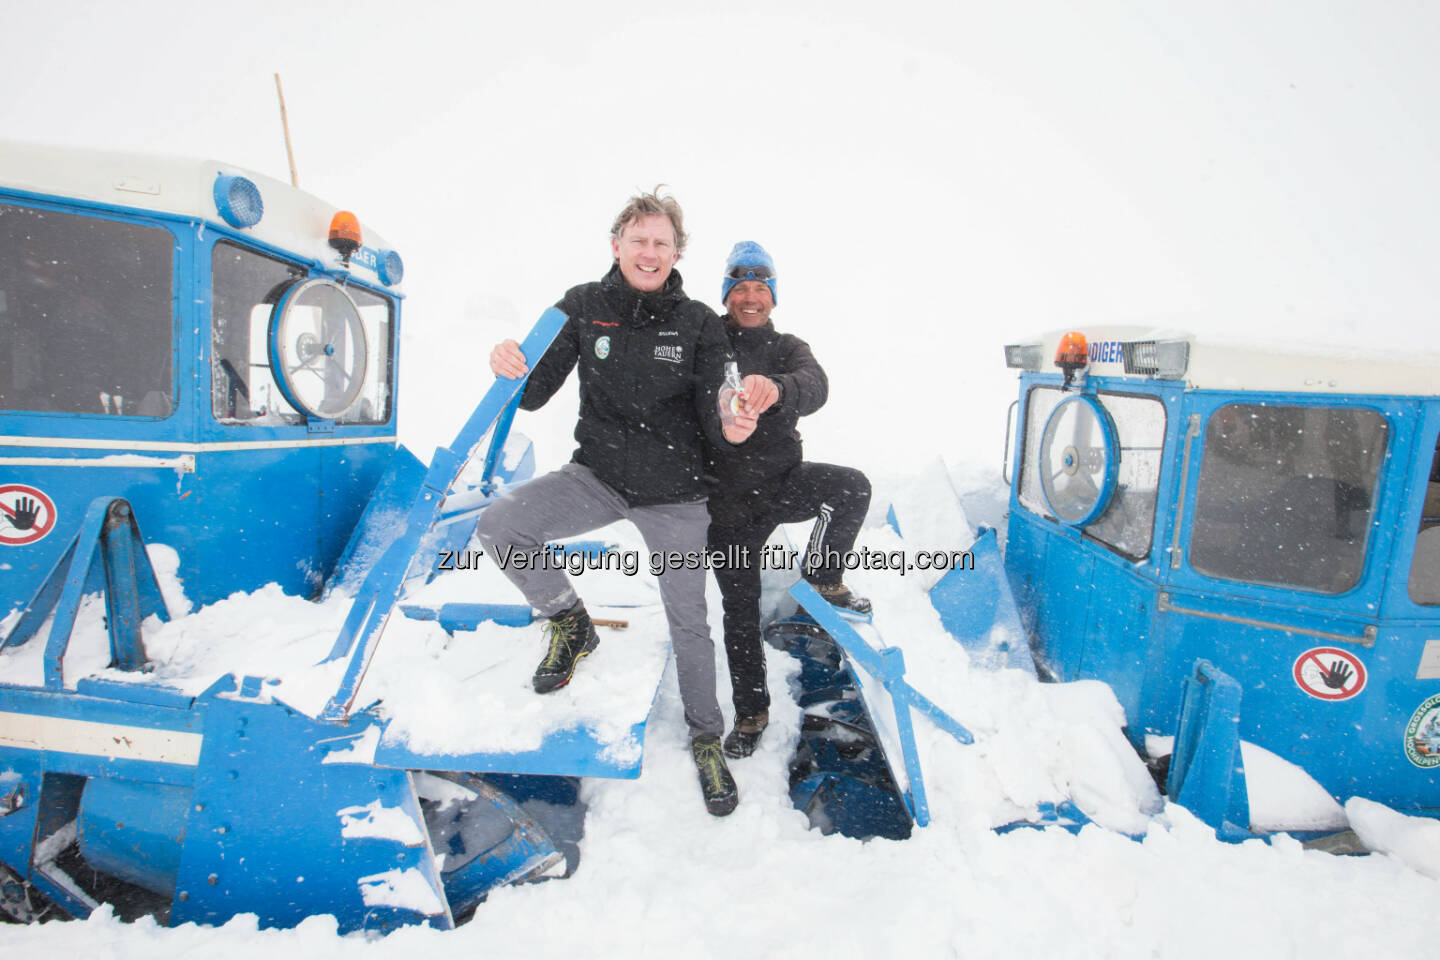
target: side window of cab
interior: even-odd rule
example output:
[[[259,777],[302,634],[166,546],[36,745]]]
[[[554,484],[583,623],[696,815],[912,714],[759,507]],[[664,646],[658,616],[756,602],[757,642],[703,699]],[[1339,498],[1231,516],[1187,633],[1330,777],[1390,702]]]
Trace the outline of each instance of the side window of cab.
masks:
[[[326,279],[309,279],[303,266],[223,240],[216,243],[212,255],[212,411],[217,420],[231,425],[300,425],[310,416],[346,424],[379,424],[390,418],[393,376],[393,304],[389,298],[357,285],[342,286]]]
[[[13,203],[0,203],[0,409],[24,412],[158,418],[169,416],[174,410],[174,238],[168,230],[154,225]]]
[[[1219,579],[1302,589],[1327,594],[1341,594],[1356,586],[1361,576],[1389,433],[1388,421],[1379,411],[1362,407],[1256,403],[1230,403],[1213,411],[1206,426],[1189,550],[1190,565],[1198,572]]]
[[[1413,558],[1408,580],[1408,591],[1411,599],[1419,605],[1440,605],[1440,442],[1438,440],[1430,461],[1421,518],[1417,531]]]

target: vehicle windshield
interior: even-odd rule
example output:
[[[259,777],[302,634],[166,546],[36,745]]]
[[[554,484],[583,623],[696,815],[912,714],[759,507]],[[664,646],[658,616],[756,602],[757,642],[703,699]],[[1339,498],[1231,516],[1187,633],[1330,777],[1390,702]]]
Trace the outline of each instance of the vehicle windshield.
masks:
[[[173,237],[160,227],[0,202],[0,410],[162,418],[173,412],[173,340],[174,334]]]
[[[1190,548],[1190,563],[1197,571],[1217,578],[1303,588],[1331,594],[1353,589],[1361,576],[1381,464],[1388,440],[1388,425],[1381,413],[1363,408],[1236,403],[1220,407],[1210,417],[1206,428]]]

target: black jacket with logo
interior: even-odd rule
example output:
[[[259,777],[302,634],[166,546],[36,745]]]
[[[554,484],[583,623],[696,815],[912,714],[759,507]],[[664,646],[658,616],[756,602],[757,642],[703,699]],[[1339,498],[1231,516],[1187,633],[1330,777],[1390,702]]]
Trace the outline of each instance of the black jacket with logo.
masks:
[[[746,328],[727,321],[725,329],[742,377],[752,374],[766,375],[780,387],[780,398],[760,416],[755,432],[742,445],[709,446],[706,465],[719,484],[712,494],[712,514],[717,501],[734,501],[755,506],[772,498],[787,474],[804,459],[797,419],[816,412],[828,398],[828,380],[806,341],[789,334],[780,334],[769,321],[762,327]]]
[[[627,285],[616,264],[602,280],[574,287],[555,305],[569,317],[558,336],[531,372],[520,405],[525,410],[537,410],[555,393],[579,362],[580,410],[574,435],[579,445],[572,459],[590,469],[633,507],[704,500],[709,491],[703,479],[703,448],[706,441],[720,449],[730,448],[721,431],[717,398],[729,352],[723,324],[705,304],[687,298],[678,272],[672,272],[661,290],[645,294]]]

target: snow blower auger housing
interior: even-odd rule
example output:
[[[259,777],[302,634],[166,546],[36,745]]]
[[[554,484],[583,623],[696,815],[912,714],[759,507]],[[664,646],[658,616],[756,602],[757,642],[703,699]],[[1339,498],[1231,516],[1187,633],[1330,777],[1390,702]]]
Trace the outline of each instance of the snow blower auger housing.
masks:
[[[403,266],[400,256],[356,218],[288,185],[227,164],[0,143],[0,667],[0,911],[17,920],[86,915],[103,902],[170,922],[218,922],[249,911],[268,927],[333,913],[343,931],[421,922],[447,928],[497,884],[563,872],[566,857],[524,804],[575,803],[577,775],[638,776],[638,759],[603,763],[582,736],[526,754],[423,756],[382,739],[393,716],[355,699],[386,623],[408,585],[432,577],[441,548],[462,546],[499,484],[523,482],[534,469],[528,444],[504,443],[523,381],[496,380],[450,447],[438,449],[428,467],[396,442],[396,366]],[[170,617],[144,538],[178,553],[177,576],[190,600],[203,605],[276,581],[290,595],[350,602],[349,616],[331,651],[333,692],[322,709],[302,710],[276,700],[268,677],[226,673],[197,694],[168,687],[150,674],[142,621]],[[109,662],[75,652],[76,622],[103,595]],[[533,366],[566,318],[549,310],[521,346]],[[479,482],[461,486],[458,476],[490,437]],[[328,243],[336,218],[359,243]]]
[[[1359,795],[1412,814],[1440,815],[1440,403],[1434,363],[1209,343],[1181,334],[1109,327],[1082,331],[1086,366],[1055,370],[1078,334],[1056,334],[1006,348],[1006,364],[1021,371],[1014,445],[1005,458],[1012,478],[1005,564],[1041,670],[1060,680],[1092,678],[1109,682],[1126,713],[1133,745],[1159,758],[1168,736],[1177,737],[1169,787],[1195,794],[1208,770],[1208,823],[1232,838],[1245,835],[1244,769],[1235,735],[1303,768],[1340,802]]]

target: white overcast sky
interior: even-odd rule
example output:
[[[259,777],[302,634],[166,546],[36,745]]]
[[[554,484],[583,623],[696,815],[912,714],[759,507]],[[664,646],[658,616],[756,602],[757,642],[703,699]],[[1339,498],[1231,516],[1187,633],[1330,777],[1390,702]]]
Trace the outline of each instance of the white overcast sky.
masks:
[[[954,438],[988,457],[1014,382],[1004,373],[998,345],[1037,330],[1108,322],[1155,323],[1210,335],[1299,336],[1357,346],[1436,350],[1440,235],[1440,4],[1419,2],[1124,3],[828,2],[625,5],[594,3],[211,3],[0,0],[7,44],[0,66],[0,137],[212,157],[287,177],[272,74],[283,74],[302,185],[377,226],[407,259],[409,301],[404,373],[411,391],[473,375],[491,341],[520,331],[566,288],[605,270],[607,224],[632,189],[667,182],[686,207],[693,243],[681,267],[691,294],[716,305],[723,256],[737,239],[755,239],[772,250],[781,276],[776,325],[809,338],[837,384],[831,406],[810,427],[823,446],[838,447],[853,424],[874,425],[874,403],[966,406],[987,430]],[[410,410],[449,409],[434,392],[410,395]]]

